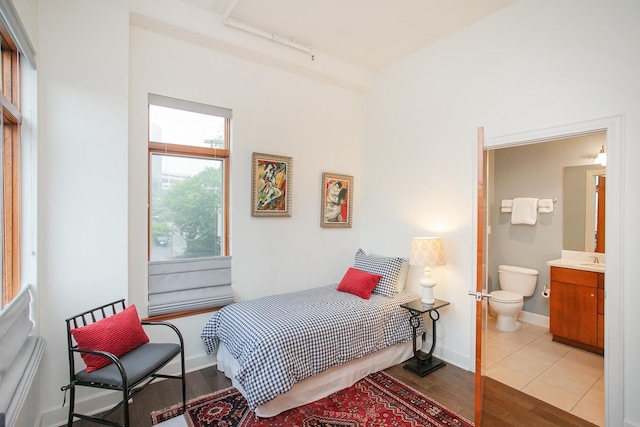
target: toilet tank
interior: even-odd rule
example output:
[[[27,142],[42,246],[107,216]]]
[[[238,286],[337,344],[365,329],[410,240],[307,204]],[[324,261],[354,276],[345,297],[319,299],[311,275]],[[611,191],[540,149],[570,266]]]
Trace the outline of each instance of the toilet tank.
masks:
[[[523,267],[507,265],[498,265],[498,271],[499,285],[502,290],[516,293],[526,297],[532,296],[535,291],[539,272],[534,269]]]

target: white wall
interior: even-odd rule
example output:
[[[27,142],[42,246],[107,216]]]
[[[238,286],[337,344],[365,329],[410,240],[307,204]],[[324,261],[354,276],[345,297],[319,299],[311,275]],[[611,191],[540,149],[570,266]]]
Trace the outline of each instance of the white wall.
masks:
[[[526,132],[618,115],[623,115],[622,142],[612,149],[625,151],[616,167],[625,184],[616,191],[625,196],[620,217],[624,235],[618,235],[620,259],[606,261],[619,263],[621,295],[615,294],[615,300],[623,301],[624,348],[611,349],[623,362],[624,384],[608,384],[607,388],[624,388],[624,402],[609,402],[623,407],[626,426],[640,425],[640,408],[632,402],[639,392],[640,371],[633,359],[640,349],[640,340],[634,326],[640,321],[640,313],[630,304],[640,300],[639,275],[634,267],[639,250],[639,226],[635,213],[640,206],[640,193],[626,190],[640,180],[640,172],[635,163],[640,155],[640,79],[640,55],[638,51],[640,3],[634,1],[520,0],[509,7],[467,28],[388,67],[377,75],[373,88],[365,98],[363,140],[367,141],[363,158],[363,191],[362,210],[370,213],[363,221],[363,246],[380,240],[388,248],[399,250],[407,246],[412,235],[419,234],[439,234],[444,238],[448,261],[446,277],[436,288],[436,295],[452,301],[452,306],[441,314],[446,331],[442,351],[468,357],[467,366],[472,366],[470,344],[473,340],[473,309],[465,292],[474,285],[475,263],[474,228],[476,127],[484,126],[488,140],[514,133]],[[386,231],[380,232],[378,223],[394,223]],[[608,313],[616,317],[616,308],[607,306]]]
[[[40,253],[39,262],[40,282],[42,333],[47,342],[40,393],[44,425],[62,424],[67,408],[59,408],[63,398],[59,387],[69,382],[63,320],[79,311],[122,297],[138,306],[143,315],[146,309],[147,163],[147,92],[156,93],[233,109],[231,178],[233,281],[238,300],[338,282],[359,246],[360,202],[361,102],[358,93],[210,49],[207,40],[187,44],[173,28],[160,26],[169,36],[130,24],[127,2],[68,0],[40,1],[40,49],[39,53],[40,117]],[[293,156],[293,205],[291,218],[254,218],[250,216],[250,176],[251,152]],[[325,171],[355,176],[354,229],[320,229],[321,173]],[[189,370],[215,362],[214,356],[206,356],[199,335],[209,314],[174,320],[185,336]],[[111,398],[98,398],[84,406],[96,410]],[[82,393],[93,398],[104,394]],[[161,334],[151,333],[151,338],[162,338]]]
[[[323,170],[360,176],[360,97],[353,92],[314,81],[181,41],[166,35],[134,26],[131,30],[130,95],[130,224],[129,228],[130,258],[130,300],[142,307],[146,306],[147,166],[147,93],[154,93],[233,109],[231,177],[231,253],[233,257],[233,287],[237,300],[338,282],[358,247],[358,221],[353,229],[320,229],[320,205],[321,175]],[[255,218],[250,216],[251,172],[251,152],[291,156],[293,160],[293,205],[291,218]],[[185,335],[189,358],[204,357],[204,350],[199,335],[210,314],[175,321]],[[356,180],[355,206],[359,206],[359,184]],[[178,52],[179,60],[171,59]],[[205,358],[210,364],[213,358]]]
[[[127,228],[128,148],[128,14],[109,2],[70,0],[66,1],[43,1],[39,3],[39,49],[38,53],[39,115],[39,187],[38,256],[40,311],[40,331],[47,344],[42,366],[41,403],[43,411],[60,407],[62,400],[61,386],[69,383],[64,319],[88,308],[126,296],[128,287],[128,232]],[[43,424],[49,426],[51,421],[45,414]]]

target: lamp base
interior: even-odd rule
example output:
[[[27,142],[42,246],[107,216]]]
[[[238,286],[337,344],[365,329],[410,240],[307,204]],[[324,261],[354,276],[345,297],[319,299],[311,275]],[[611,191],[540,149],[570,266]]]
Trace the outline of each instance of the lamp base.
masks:
[[[433,297],[433,292],[424,292],[423,290],[423,296],[422,294],[421,302],[427,304],[433,304],[435,303],[435,299]],[[428,293],[430,295],[425,295]]]
[[[404,369],[406,369],[421,377],[423,377],[436,370],[447,365],[444,361],[433,356],[432,356],[426,360],[421,360],[416,357],[411,358],[408,362],[403,365]]]
[[[422,277],[419,282],[419,283],[422,288],[422,296],[421,301],[426,304],[433,304],[435,301],[433,291],[433,289],[436,285],[436,281],[432,279],[431,274],[431,270],[428,266],[424,268],[424,272]]]

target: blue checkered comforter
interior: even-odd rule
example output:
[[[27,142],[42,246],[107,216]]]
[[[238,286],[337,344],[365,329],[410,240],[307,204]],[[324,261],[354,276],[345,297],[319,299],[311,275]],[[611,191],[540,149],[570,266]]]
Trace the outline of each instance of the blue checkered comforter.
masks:
[[[403,303],[416,299],[417,295],[407,292],[399,293],[393,299],[372,293],[370,300],[365,300],[351,294],[337,291],[334,285],[256,299],[228,305],[214,314],[204,327],[201,335],[208,354],[215,351],[219,342],[224,342],[227,348],[240,364],[236,379],[244,388],[250,408],[254,409],[290,389],[293,384],[327,369],[395,344],[412,340],[408,311],[399,306]]]

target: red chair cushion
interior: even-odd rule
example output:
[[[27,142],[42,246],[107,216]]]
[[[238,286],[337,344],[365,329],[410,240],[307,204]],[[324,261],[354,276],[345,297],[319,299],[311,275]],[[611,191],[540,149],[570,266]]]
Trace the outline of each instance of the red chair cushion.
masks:
[[[122,311],[93,323],[70,331],[77,343],[79,349],[107,351],[118,357],[150,341],[142,326],[134,304]],[[88,374],[111,363],[109,358],[88,354],[80,354],[87,366],[86,370]]]

